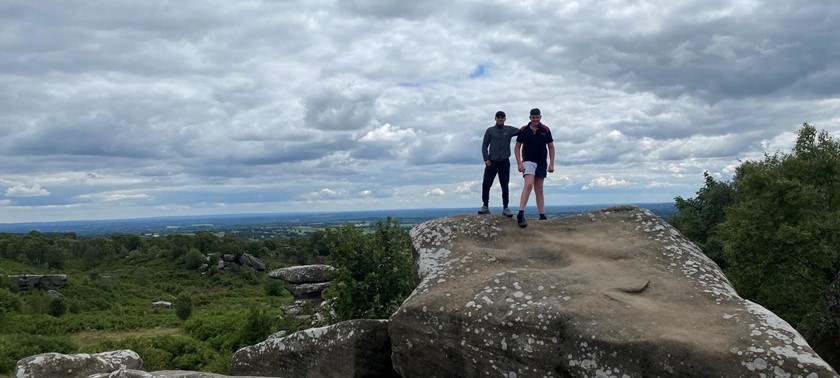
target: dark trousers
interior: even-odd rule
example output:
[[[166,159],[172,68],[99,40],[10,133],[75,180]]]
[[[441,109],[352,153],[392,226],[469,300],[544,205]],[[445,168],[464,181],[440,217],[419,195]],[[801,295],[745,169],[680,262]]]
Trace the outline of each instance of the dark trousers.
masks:
[[[494,181],[496,175],[498,174],[502,192],[503,207],[508,207],[509,201],[509,191],[510,163],[509,159],[505,160],[497,161],[491,161],[490,166],[485,166],[484,175],[482,185],[482,200],[484,205],[488,207],[489,201],[489,193]]]

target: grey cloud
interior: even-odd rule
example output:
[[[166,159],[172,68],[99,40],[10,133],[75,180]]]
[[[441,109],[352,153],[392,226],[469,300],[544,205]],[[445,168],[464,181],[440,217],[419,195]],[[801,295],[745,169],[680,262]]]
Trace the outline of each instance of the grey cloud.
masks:
[[[397,18],[414,19],[427,17],[433,13],[439,5],[434,2],[387,0],[373,2],[362,0],[346,0],[338,2],[339,9],[349,13],[367,17],[378,18]]]
[[[306,97],[304,101],[306,109],[306,125],[312,127],[323,130],[356,130],[367,126],[374,116],[375,106],[379,93],[372,88],[349,81],[339,79],[320,84],[313,92]]]

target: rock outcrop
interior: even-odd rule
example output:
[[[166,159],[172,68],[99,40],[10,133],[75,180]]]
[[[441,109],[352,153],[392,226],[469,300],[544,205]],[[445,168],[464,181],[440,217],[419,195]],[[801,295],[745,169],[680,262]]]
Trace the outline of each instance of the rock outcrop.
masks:
[[[64,287],[67,283],[67,277],[65,274],[35,275],[26,274],[24,275],[12,275],[8,276],[10,283],[22,290],[34,289],[38,289],[46,287]]]
[[[304,330],[285,337],[270,339],[258,344],[238,350],[234,355],[231,367],[231,374],[236,376],[243,375],[294,377],[398,377],[391,364],[391,343],[388,333],[388,322],[384,320],[369,320],[363,319],[342,322],[331,326]]]
[[[523,230],[507,218],[471,215],[441,218],[418,225],[411,232],[420,284],[390,320],[394,367],[402,377],[496,376],[520,377],[838,377],[791,326],[762,307],[739,297],[716,264],[672,227],[648,211],[627,206],[546,221],[535,221]]]
[[[15,378],[51,378],[55,377],[70,378],[85,378],[91,375],[109,373],[121,369],[130,369],[143,370],[143,361],[136,352],[129,350],[119,350],[95,354],[77,354],[71,355],[56,353],[46,353],[27,357],[18,361],[15,368]]]
[[[330,274],[335,269],[328,265],[318,264],[313,265],[308,265],[296,266],[278,269],[269,272],[269,277],[285,281],[288,285],[288,289],[296,300],[310,300],[321,301],[321,292],[329,286]]]

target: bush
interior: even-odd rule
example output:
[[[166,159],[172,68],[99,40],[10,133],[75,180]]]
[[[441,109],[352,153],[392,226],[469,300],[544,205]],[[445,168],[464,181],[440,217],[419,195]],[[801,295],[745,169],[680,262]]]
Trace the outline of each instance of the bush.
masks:
[[[18,360],[30,356],[38,354],[51,352],[62,353],[75,353],[78,347],[66,337],[52,337],[40,336],[18,333],[16,334],[10,334],[0,335],[0,374],[10,374]]]
[[[202,343],[189,337],[164,335],[150,338],[143,338],[133,337],[117,341],[102,342],[93,348],[94,352],[100,352],[121,349],[130,349],[138,353],[144,361],[144,367],[147,371],[166,370],[191,370],[196,371],[203,370],[205,362],[214,360],[218,357],[217,353]]]
[[[376,230],[371,234],[366,234],[351,224],[342,227],[327,229],[325,235],[330,253],[329,260],[336,269],[331,285],[324,293],[325,298],[332,300],[336,321],[364,318],[387,318],[394,312],[415,286],[411,270],[412,263],[410,238],[407,232],[399,227],[397,222],[388,217],[385,222],[378,220]]]
[[[176,298],[175,302],[176,314],[180,319],[185,320],[189,318],[192,313],[193,307],[192,299],[188,294],[182,293]]]

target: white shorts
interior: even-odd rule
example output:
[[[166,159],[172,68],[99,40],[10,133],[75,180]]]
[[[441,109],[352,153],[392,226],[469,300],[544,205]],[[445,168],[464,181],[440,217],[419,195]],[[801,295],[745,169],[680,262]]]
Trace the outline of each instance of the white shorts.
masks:
[[[537,164],[534,162],[528,161],[524,161],[523,163],[524,169],[523,176],[528,175],[535,175]]]
[[[524,161],[523,164],[524,170],[523,177],[529,175],[533,175],[537,178],[545,178],[547,175],[547,165],[539,165],[535,162],[528,161]]]

